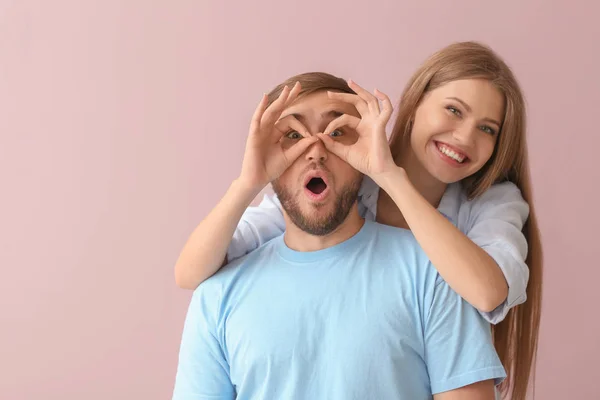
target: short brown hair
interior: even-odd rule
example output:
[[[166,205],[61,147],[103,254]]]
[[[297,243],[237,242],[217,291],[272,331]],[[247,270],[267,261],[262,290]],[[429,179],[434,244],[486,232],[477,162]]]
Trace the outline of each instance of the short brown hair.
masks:
[[[327,73],[321,72],[308,72],[291,77],[278,85],[268,94],[268,103],[269,105],[277,99],[286,85],[291,89],[298,81],[302,87],[298,97],[305,96],[318,91],[333,91],[352,94],[356,94],[348,85],[347,81],[343,79]]]

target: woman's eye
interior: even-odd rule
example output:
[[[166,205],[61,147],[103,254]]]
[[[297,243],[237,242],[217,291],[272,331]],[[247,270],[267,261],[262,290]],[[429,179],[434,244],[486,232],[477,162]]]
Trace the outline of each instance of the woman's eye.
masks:
[[[482,131],[491,135],[495,135],[496,133],[496,131],[490,127],[488,126],[481,126],[481,128],[480,128]]]
[[[461,115],[460,111],[456,108],[452,106],[449,106],[445,108],[447,109],[447,110],[456,115],[459,116]]]
[[[291,131],[285,136],[289,139],[301,139],[303,136],[299,133],[296,131]]]
[[[332,137],[338,137],[343,135],[343,132],[340,130],[335,130],[330,133],[331,138]]]

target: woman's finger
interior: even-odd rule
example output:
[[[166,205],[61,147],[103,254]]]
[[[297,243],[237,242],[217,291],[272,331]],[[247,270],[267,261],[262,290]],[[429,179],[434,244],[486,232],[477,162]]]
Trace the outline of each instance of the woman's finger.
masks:
[[[347,114],[343,114],[343,115],[331,121],[323,132],[323,133],[328,136],[335,130],[345,126],[354,130],[356,130],[362,119]]]
[[[348,93],[344,93],[328,91],[328,97],[331,99],[337,100],[351,104],[355,107],[361,116],[364,117],[369,114],[369,107],[366,102],[357,95]]]
[[[356,92],[358,96],[366,102],[368,106],[370,111],[375,115],[379,115],[380,111],[379,102],[378,98],[351,80],[349,80],[348,83],[349,87]]]
[[[267,107],[268,101],[268,95],[264,94],[252,117],[250,127],[250,135],[255,134],[259,132],[260,124],[261,119]]]
[[[298,80],[292,88],[288,96],[284,107],[287,107],[295,101],[302,89],[301,85],[299,81]]]
[[[295,131],[302,135],[303,137],[307,137],[311,136],[308,131],[301,122],[296,119],[293,115],[289,115],[276,122],[275,127],[273,130],[272,142],[275,143],[279,141],[283,135],[285,135],[290,132]]]
[[[384,118],[386,123],[389,119],[393,111],[393,107],[391,102],[389,98],[386,94],[382,92],[377,89],[375,89],[375,94],[379,100],[381,100],[382,104],[382,108],[381,112],[380,117]]]
[[[261,119],[261,128],[265,129],[266,132],[270,132],[272,130],[268,127],[272,127],[279,118],[280,117],[290,93],[290,88],[286,85],[283,89],[280,95],[266,110],[263,115]]]
[[[300,140],[292,146],[284,150],[284,155],[287,161],[287,165],[290,165],[308,149],[312,144],[316,143],[320,139],[316,136],[309,136]]]
[[[317,135],[322,142],[323,142],[327,150],[340,158],[348,163],[348,156],[349,146],[345,145],[334,140],[328,135],[320,133]]]

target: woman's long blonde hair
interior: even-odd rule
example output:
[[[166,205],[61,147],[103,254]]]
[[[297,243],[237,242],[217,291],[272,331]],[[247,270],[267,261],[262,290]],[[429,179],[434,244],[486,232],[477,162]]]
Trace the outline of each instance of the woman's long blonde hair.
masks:
[[[448,46],[429,57],[410,79],[402,95],[390,141],[391,150],[395,160],[409,143],[408,139],[411,133],[412,119],[418,106],[426,93],[452,81],[466,79],[485,79],[494,84],[505,97],[505,114],[495,149],[489,161],[476,173],[462,182],[470,199],[482,195],[492,184],[508,180],[516,184],[530,206],[530,214],[523,231],[528,243],[528,255],[526,260],[530,274],[527,289],[527,302],[512,308],[503,322],[493,327],[493,332],[495,347],[507,372],[507,378],[500,387],[502,398],[521,400],[526,398],[530,376],[534,369],[537,347],[541,308],[542,282],[542,248],[533,203],[525,133],[526,129],[526,115],[524,99],[516,79],[508,66],[488,47],[475,42],[461,42]]]

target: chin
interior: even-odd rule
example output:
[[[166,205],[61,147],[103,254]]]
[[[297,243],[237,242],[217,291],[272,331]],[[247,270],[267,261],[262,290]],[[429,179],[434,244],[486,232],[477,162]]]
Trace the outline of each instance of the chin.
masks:
[[[438,181],[444,184],[450,184],[458,182],[465,178],[464,174],[460,174],[452,173],[453,171],[449,171],[446,169],[441,168],[441,169],[430,170],[428,171],[431,176]]]
[[[333,203],[332,201],[316,202],[312,202],[305,200],[301,207],[302,213],[305,218],[309,218],[315,214],[321,216],[325,214],[329,214],[332,213]]]

